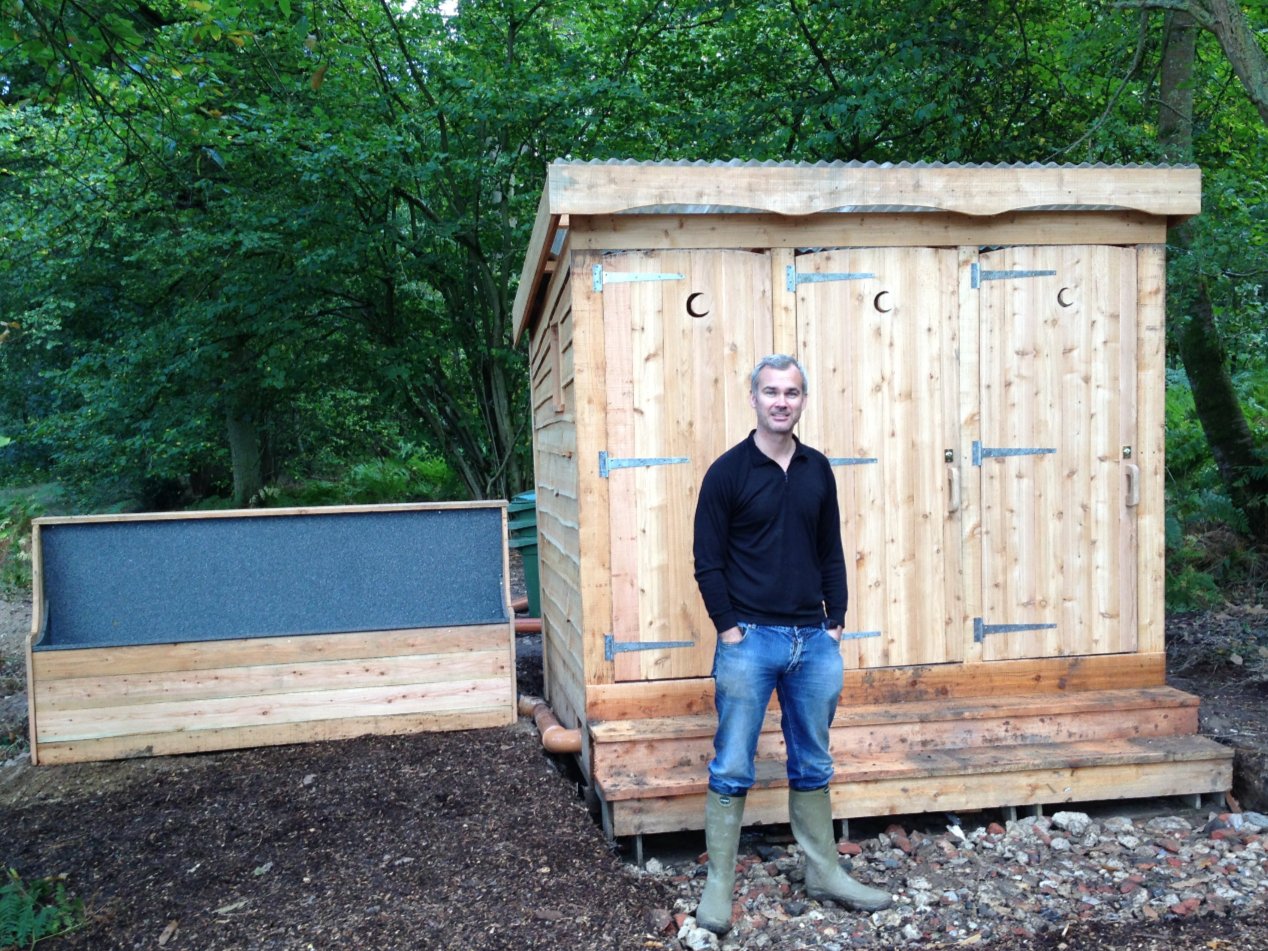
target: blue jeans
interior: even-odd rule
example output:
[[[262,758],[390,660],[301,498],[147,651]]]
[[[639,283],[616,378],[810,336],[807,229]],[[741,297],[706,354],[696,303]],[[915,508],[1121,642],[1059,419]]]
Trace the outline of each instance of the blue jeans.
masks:
[[[743,795],[754,784],[756,747],[772,692],[777,693],[782,713],[781,724],[787,751],[787,775],[791,789],[805,791],[826,787],[834,772],[829,746],[829,730],[842,689],[843,669],[838,642],[821,627],[767,626],[741,623],[742,639],[734,645],[718,640],[714,658],[715,700],[719,723],[714,740],[714,756],[709,765],[709,789],[721,795]]]

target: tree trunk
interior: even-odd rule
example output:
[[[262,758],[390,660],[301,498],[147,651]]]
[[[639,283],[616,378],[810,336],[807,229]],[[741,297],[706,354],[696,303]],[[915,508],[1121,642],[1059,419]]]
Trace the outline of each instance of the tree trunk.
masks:
[[[1196,52],[1197,25],[1187,13],[1177,13],[1167,17],[1160,83],[1159,138],[1168,161],[1178,163],[1191,163],[1193,159],[1192,137],[1193,127],[1193,69]]]
[[[251,413],[231,402],[226,411],[227,432],[230,451],[233,481],[233,499],[236,506],[245,507],[258,495],[263,486],[259,433]]]
[[[1241,407],[1229,373],[1227,355],[1215,321],[1207,288],[1202,282],[1196,290],[1191,314],[1179,325],[1179,349],[1192,390],[1197,413],[1230,500],[1246,517],[1250,534],[1257,545],[1268,543],[1268,478],[1264,474],[1267,465],[1259,456],[1253,435]]]
[[[1175,15],[1184,17],[1215,36],[1245,92],[1264,122],[1268,125],[1268,56],[1260,45],[1255,32],[1237,0],[1120,0],[1116,7],[1176,11]]]
[[[1203,27],[1215,35],[1240,82],[1264,123],[1268,124],[1268,56],[1260,45],[1246,16],[1236,0],[1192,0]]]
[[[1188,294],[1174,294],[1172,331],[1194,398],[1196,412],[1231,503],[1245,515],[1252,539],[1256,545],[1268,544],[1268,479],[1263,476],[1265,461],[1259,457],[1251,431],[1233,385],[1226,352],[1206,283],[1200,279]],[[1177,12],[1168,17],[1161,74],[1159,135],[1168,159],[1175,162],[1192,162],[1193,91],[1192,76],[1196,45],[1196,24],[1187,12]],[[1183,225],[1170,231],[1170,244],[1179,251],[1188,249],[1191,239],[1191,227]]]

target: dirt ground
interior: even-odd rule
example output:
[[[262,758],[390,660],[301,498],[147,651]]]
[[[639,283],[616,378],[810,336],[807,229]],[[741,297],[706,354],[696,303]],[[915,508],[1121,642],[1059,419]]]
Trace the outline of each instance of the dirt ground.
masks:
[[[4,829],[2,862],[28,877],[65,875],[69,891],[84,900],[90,917],[84,929],[40,947],[79,949],[163,948],[168,949],[635,949],[678,948],[671,883],[633,867],[630,856],[609,844],[585,807],[569,765],[544,754],[530,722],[502,729],[348,741],[101,764],[32,768],[21,763],[0,767],[0,829]],[[1203,730],[1243,748],[1249,758],[1268,750],[1268,684],[1249,649],[1268,643],[1263,610],[1255,607],[1174,620],[1176,684],[1204,696]],[[1057,925],[1048,935],[1010,937],[988,943],[994,951],[1067,951],[1092,948],[1125,951],[1268,951],[1268,922],[1208,917],[1111,926],[1093,921]],[[22,641],[29,626],[29,604],[0,601],[0,698],[22,687]],[[535,638],[520,638],[519,690],[541,691],[540,650]],[[26,703],[0,699],[0,739],[22,731]],[[702,851],[702,840],[688,836],[671,847]]]

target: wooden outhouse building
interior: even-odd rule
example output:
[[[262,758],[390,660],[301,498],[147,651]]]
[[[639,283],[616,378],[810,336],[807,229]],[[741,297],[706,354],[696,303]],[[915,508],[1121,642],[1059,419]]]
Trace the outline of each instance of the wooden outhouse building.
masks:
[[[846,817],[1216,792],[1231,786],[1231,752],[1197,734],[1197,699],[1164,683],[1164,244],[1168,225],[1200,212],[1200,170],[1189,167],[563,162],[550,165],[516,304],[516,336],[529,335],[546,695],[560,721],[583,732],[581,762],[613,836],[701,827],[714,724],[711,671],[715,634],[693,580],[692,527],[697,488],[710,462],[753,429],[748,373],[769,352],[796,354],[808,370],[808,400],[798,435],[830,458],[837,476],[850,598],[843,639],[844,690],[833,732],[835,816]],[[787,821],[782,739],[773,702],[745,820]]]

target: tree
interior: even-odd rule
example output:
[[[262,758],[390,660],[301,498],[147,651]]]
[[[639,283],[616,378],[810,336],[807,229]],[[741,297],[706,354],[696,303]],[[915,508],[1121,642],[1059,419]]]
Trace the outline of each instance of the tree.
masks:
[[[1246,14],[1235,0],[1137,0],[1121,3],[1122,7],[1171,11],[1178,15],[1171,20],[1172,24],[1183,23],[1182,30],[1189,30],[1194,23],[1215,36],[1249,99],[1258,111],[1261,121],[1268,125],[1268,57],[1259,42]]]
[[[87,475],[162,483],[210,472],[246,501],[266,482],[316,469],[341,452],[374,455],[402,436],[442,451],[473,496],[505,496],[529,484],[526,361],[510,340],[510,306],[546,163],[555,158],[1015,161],[1154,161],[1160,157],[1157,109],[1150,99],[1160,62],[1153,23],[1098,0],[604,0],[583,6],[558,0],[461,0],[452,11],[394,0],[156,0],[132,5],[104,0],[0,0],[9,27],[0,38],[0,206],[13,227],[0,234],[0,319],[18,326],[1,349],[0,427]],[[1247,129],[1245,104],[1229,110],[1219,68],[1199,57],[1195,147],[1222,227],[1241,229],[1226,243],[1204,221],[1177,274],[1206,274],[1215,322],[1225,334],[1247,333],[1256,263],[1238,257],[1261,231],[1250,200],[1264,146]],[[1255,33],[1229,0],[1185,0],[1234,46]]]
[[[1196,411],[1229,497],[1245,517],[1250,535],[1261,544],[1268,543],[1268,460],[1260,450],[1242,408],[1230,372],[1227,349],[1215,314],[1209,269],[1229,262],[1210,261],[1205,268],[1186,269],[1192,283],[1172,296],[1173,334],[1189,380]],[[1168,160],[1183,162],[1193,161],[1194,92],[1198,21],[1188,9],[1178,9],[1168,15],[1164,31],[1159,104],[1159,135]],[[1227,53],[1230,15],[1226,8],[1219,17],[1212,17],[1210,7],[1229,7],[1220,0],[1204,0],[1202,13],[1209,29],[1216,33]],[[1199,238],[1192,223],[1173,230],[1172,242],[1178,249],[1191,252]],[[1240,78],[1256,71],[1243,64],[1233,66]]]

